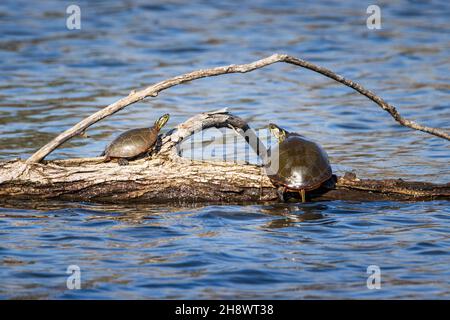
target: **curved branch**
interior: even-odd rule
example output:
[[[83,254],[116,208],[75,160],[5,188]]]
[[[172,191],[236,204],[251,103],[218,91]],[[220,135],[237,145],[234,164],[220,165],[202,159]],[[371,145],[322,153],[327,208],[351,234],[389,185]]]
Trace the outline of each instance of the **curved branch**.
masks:
[[[450,140],[450,134],[441,129],[424,126],[402,117],[395,108],[373,93],[357,83],[347,79],[327,69],[297,58],[291,56],[279,54],[275,54],[266,58],[247,64],[225,66],[195,71],[165,80],[137,92],[131,92],[127,97],[123,98],[88,117],[62,133],[48,143],[27,159],[26,163],[32,163],[39,162],[54,150],[62,144],[73,137],[82,134],[89,127],[99,121],[119,111],[127,106],[144,99],[150,96],[155,97],[162,91],[171,87],[197,79],[233,73],[245,73],[279,62],[283,62],[299,66],[319,73],[352,88],[372,100],[385,110],[398,122],[402,125],[415,130],[419,130],[445,139]]]
[[[247,122],[241,118],[229,113],[227,108],[198,114],[190,118],[183,123],[177,126],[163,137],[162,144],[158,154],[162,155],[166,153],[170,155],[172,159],[179,158],[179,153],[177,147],[181,142],[197,132],[210,128],[230,128],[243,137],[253,150],[262,160],[264,164],[267,156],[267,150],[265,146]]]
[[[365,96],[380,106],[384,110],[388,112],[397,122],[406,127],[431,134],[450,141],[450,134],[439,128],[430,127],[422,125],[410,120],[403,118],[394,106],[390,105],[377,95],[355,82],[347,79],[335,73],[330,70],[316,65],[301,59],[289,56],[285,56],[284,62],[299,66],[319,73],[325,76],[343,84],[351,88]]]

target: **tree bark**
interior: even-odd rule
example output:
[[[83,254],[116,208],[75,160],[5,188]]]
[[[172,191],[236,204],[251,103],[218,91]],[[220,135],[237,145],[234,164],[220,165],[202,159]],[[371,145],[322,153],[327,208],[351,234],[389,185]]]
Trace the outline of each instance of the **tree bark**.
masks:
[[[0,199],[4,201],[19,200],[63,200],[110,203],[136,202],[147,203],[161,203],[213,202],[233,203],[278,201],[276,190],[266,175],[263,166],[213,161],[206,162],[187,159],[180,156],[178,147],[180,143],[194,133],[212,127],[226,127],[231,128],[244,137],[255,152],[265,159],[266,155],[266,148],[245,121],[223,110],[195,115],[160,137],[157,146],[151,156],[130,162],[129,166],[120,166],[115,162],[103,163],[105,157],[46,161],[42,163],[29,163],[19,160],[0,163]],[[436,184],[420,182],[408,182],[401,180],[372,180],[358,179],[355,175],[347,174],[342,177],[337,177],[336,187],[332,190],[321,189],[308,193],[309,201],[324,200],[353,200],[360,201],[383,200],[417,200],[450,199],[450,184]],[[298,194],[292,194],[291,199],[298,200]]]
[[[161,137],[151,157],[130,162],[129,166],[120,166],[115,162],[104,163],[104,158],[76,159],[44,161],[45,157],[62,144],[75,136],[83,134],[90,126],[132,104],[148,97],[156,97],[161,91],[180,84],[202,78],[234,73],[246,73],[275,63],[282,62],[312,70],[343,84],[355,90],[373,101],[386,111],[400,124],[415,130],[419,130],[450,141],[450,134],[443,129],[424,126],[402,117],[396,109],[381,98],[357,83],[347,79],[327,69],[289,55],[275,54],[266,58],[247,64],[226,66],[195,71],[165,80],[137,92],[133,91],[127,96],[88,117],[59,135],[40,149],[26,161],[18,160],[0,163],[0,200],[39,199],[51,199],[98,202],[224,202],[256,202],[273,201],[277,199],[276,190],[266,175],[263,167],[233,163],[192,161],[179,156],[178,146],[181,141],[197,131],[212,127],[228,127],[243,135],[252,148],[262,159],[264,164],[266,157],[266,149],[245,121],[228,113],[224,110],[201,114],[193,117]],[[450,199],[449,184],[437,184],[418,182],[408,182],[401,180],[366,180],[358,179],[353,175],[347,174],[342,177],[336,177],[336,187],[332,190],[323,189],[308,193],[309,199],[324,200],[338,199],[363,201],[368,200],[411,200]],[[292,194],[294,200],[298,194]]]

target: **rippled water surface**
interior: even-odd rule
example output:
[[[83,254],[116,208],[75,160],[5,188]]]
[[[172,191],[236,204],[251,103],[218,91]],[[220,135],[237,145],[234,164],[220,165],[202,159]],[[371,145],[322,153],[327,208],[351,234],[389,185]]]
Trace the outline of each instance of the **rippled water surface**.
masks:
[[[353,298],[450,298],[450,210],[448,201],[359,203],[337,201],[304,204],[228,205],[180,205],[174,202],[165,206],[105,206],[83,203],[3,204],[0,213],[0,298]],[[287,53],[324,66],[364,85],[397,107],[405,117],[433,127],[450,128],[450,57],[449,5],[447,1],[381,1],[382,30],[369,30],[366,25],[368,1],[311,1],[307,2],[243,1],[234,4],[229,1],[160,1],[78,1],[82,16],[82,30],[66,29],[66,1],[1,1],[0,10],[0,160],[28,156],[60,132],[109,103],[163,79],[197,69],[253,61],[276,52]],[[251,73],[204,79],[164,91],[156,98],[137,103],[87,130],[90,137],[72,139],[48,158],[96,156],[122,130],[149,125],[162,113],[171,113],[170,127],[197,113],[227,107],[259,130],[271,121],[319,141],[329,153],[335,172],[355,171],[360,177],[404,179],[445,183],[450,181],[450,146],[445,140],[400,127],[388,114],[366,98],[322,76],[292,66],[277,64]],[[381,267],[382,288],[370,291],[366,285],[368,265]],[[67,266],[80,266],[82,290],[67,290]]]

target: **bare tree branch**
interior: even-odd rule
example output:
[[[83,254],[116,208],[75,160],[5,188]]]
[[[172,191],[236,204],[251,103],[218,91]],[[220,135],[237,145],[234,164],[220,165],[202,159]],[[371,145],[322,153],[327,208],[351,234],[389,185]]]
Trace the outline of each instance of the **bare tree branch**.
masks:
[[[390,105],[377,95],[355,82],[347,79],[335,73],[330,70],[316,65],[301,59],[285,55],[284,62],[303,67],[319,73],[350,87],[373,101],[390,114],[397,122],[406,127],[428,133],[450,141],[450,134],[439,128],[435,128],[422,125],[410,120],[403,118],[399,113],[394,106]]]
[[[347,79],[327,69],[297,58],[281,54],[275,54],[266,58],[247,64],[225,66],[195,71],[165,80],[137,92],[131,92],[128,96],[123,98],[86,118],[72,127],[62,133],[48,143],[27,159],[26,163],[32,163],[39,162],[62,144],[73,137],[81,134],[89,127],[99,121],[119,111],[127,106],[142,100],[148,97],[156,97],[159,92],[174,86],[191,81],[202,78],[234,73],[245,73],[279,62],[283,62],[295,65],[312,70],[326,76],[352,88],[370,99],[379,105],[382,109],[387,111],[394,119],[402,125],[413,129],[422,131],[445,139],[450,140],[450,134],[441,129],[424,126],[402,117],[395,108],[373,93],[357,83]]]

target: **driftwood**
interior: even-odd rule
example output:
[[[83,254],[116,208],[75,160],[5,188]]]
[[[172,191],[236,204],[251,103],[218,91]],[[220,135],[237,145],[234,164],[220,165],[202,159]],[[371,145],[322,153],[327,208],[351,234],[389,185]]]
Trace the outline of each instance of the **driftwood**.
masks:
[[[11,161],[0,165],[0,198],[9,200],[30,199],[51,199],[96,202],[150,202],[154,203],[175,202],[264,202],[277,200],[276,190],[266,175],[263,167],[255,165],[213,161],[196,161],[181,157],[178,149],[179,143],[198,130],[213,127],[228,127],[245,136],[255,151],[266,150],[259,140],[250,139],[253,133],[244,120],[230,114],[224,110],[200,114],[191,118],[160,138],[157,150],[149,157],[130,162],[129,166],[120,166],[114,162],[103,163],[103,157],[84,159],[57,160],[28,164],[23,161]],[[372,200],[411,200],[450,199],[450,185],[440,185],[418,182],[407,182],[400,180],[360,180],[350,173],[337,178],[336,190],[319,190],[309,195],[311,200],[331,200],[335,199],[363,201]]]
[[[27,160],[17,160],[0,163],[0,201],[18,200],[22,199],[41,200],[51,199],[98,202],[127,202],[131,201],[146,202],[256,202],[273,201],[277,199],[276,191],[261,166],[234,163],[195,161],[180,157],[178,153],[179,143],[196,131],[212,127],[228,127],[243,135],[257,154],[264,160],[266,151],[265,146],[256,137],[245,121],[222,110],[198,115],[179,125],[161,138],[155,151],[150,157],[130,162],[128,166],[120,166],[116,163],[103,163],[103,158],[90,158],[44,161],[45,157],[63,143],[78,135],[83,135],[90,126],[132,104],[148,97],[155,97],[162,91],[174,86],[201,78],[233,73],[246,73],[279,62],[291,64],[315,71],[352,88],[372,100],[388,113],[401,125],[428,133],[450,141],[450,134],[441,129],[424,126],[402,117],[395,108],[373,93],[360,85],[327,69],[297,58],[286,55],[277,54],[248,64],[227,66],[200,70],[165,80],[138,92],[134,91],[127,96],[88,117],[58,136],[40,149]],[[411,200],[450,199],[450,184],[441,185],[421,182],[408,182],[401,180],[369,180],[359,179],[352,174],[347,174],[342,177],[336,177],[336,186],[334,190],[319,190],[309,194],[310,198],[318,200],[330,200],[335,199],[363,201],[368,200]]]

